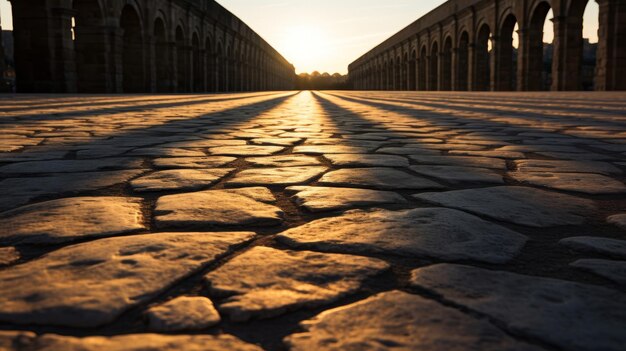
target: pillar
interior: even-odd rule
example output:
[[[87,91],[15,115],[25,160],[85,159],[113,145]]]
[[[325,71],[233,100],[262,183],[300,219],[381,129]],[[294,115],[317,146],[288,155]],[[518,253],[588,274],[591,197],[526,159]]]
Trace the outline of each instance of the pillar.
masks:
[[[596,0],[599,5],[599,39],[597,55],[596,78],[595,84],[596,90],[608,91],[613,90],[626,90],[626,48],[626,2],[619,0]]]

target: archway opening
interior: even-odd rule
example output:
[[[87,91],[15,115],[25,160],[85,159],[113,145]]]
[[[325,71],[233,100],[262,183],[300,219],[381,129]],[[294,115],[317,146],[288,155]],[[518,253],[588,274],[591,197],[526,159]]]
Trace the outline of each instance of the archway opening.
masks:
[[[497,69],[496,76],[496,90],[503,91],[509,91],[516,90],[517,62],[517,43],[519,42],[516,28],[518,28],[516,16],[509,14],[502,23],[500,30],[498,48],[496,60],[497,60],[496,65]]]
[[[204,90],[204,74],[202,68],[202,62],[200,44],[199,38],[197,33],[193,33],[192,38],[192,62],[191,66],[193,71],[192,75],[193,89],[194,92],[200,92]]]
[[[393,90],[393,68],[394,62],[392,57],[388,62],[387,65],[387,72],[386,77],[387,83],[386,90]]]
[[[396,90],[402,90],[402,62],[400,57],[398,56],[395,61],[394,68],[394,85],[393,89]]]
[[[479,91],[487,91],[491,90],[491,64],[490,59],[491,49],[491,32],[489,27],[487,24],[483,24],[480,28],[476,37],[475,50],[475,69],[474,90]]]
[[[419,67],[418,71],[418,90],[423,90],[421,91],[427,90],[427,51],[426,46],[423,46],[420,52],[420,55],[418,59],[419,62],[418,67]]]
[[[528,65],[526,69],[526,80],[527,90],[550,90],[552,81],[553,39],[552,10],[547,2],[541,2],[534,10],[531,16],[528,32],[527,44],[528,46],[527,55]]]
[[[409,90],[409,81],[408,83],[409,77],[409,58],[408,53],[403,54],[402,67],[402,71],[401,80],[402,84],[401,89],[404,90]]]
[[[176,48],[176,63],[177,73],[176,71],[177,92],[183,92],[187,90],[186,86],[187,78],[186,50],[185,45],[185,38],[184,33],[182,27],[178,26],[176,30],[175,36]]]
[[[574,53],[578,53],[580,60],[573,68],[579,77],[575,88],[585,90],[595,90],[596,84],[595,82],[597,59],[599,20],[599,6],[597,2],[585,0],[579,0],[572,3],[569,16],[574,19],[569,26],[574,26],[571,32],[572,36],[568,36],[568,40]],[[581,24],[580,28],[576,28],[579,20]]]
[[[409,63],[409,85],[408,89],[412,91],[417,90],[417,75],[416,77],[417,71],[416,73],[417,67],[417,54],[415,50],[413,50],[411,54],[411,57]]]
[[[439,46],[437,42],[434,42],[431,48],[429,59],[429,77],[428,90],[434,91],[438,90],[439,63]]]
[[[123,51],[122,55],[123,73],[123,91],[126,93],[133,93],[145,91],[144,68],[143,38],[140,19],[138,14],[132,6],[126,5],[123,9],[121,19],[121,27],[123,31]]]
[[[216,92],[216,71],[215,73],[216,68],[215,55],[214,49],[210,37],[207,36],[205,43],[205,67],[207,86],[207,91],[212,92]]]
[[[155,45],[154,52],[156,71],[156,86],[157,92],[170,92],[170,81],[169,83],[170,71],[167,40],[165,25],[164,21],[160,18],[155,20],[154,27],[154,35]]]
[[[469,35],[467,31],[463,31],[461,35],[459,40],[457,61],[457,73],[456,90],[463,91],[468,91],[468,83],[469,61]]]
[[[107,86],[106,72],[107,64],[106,49],[103,14],[97,0],[74,0],[72,5],[76,15],[72,20],[72,37],[74,45],[77,79],[77,88],[78,92],[87,93],[100,93],[109,91],[111,86]]]
[[[452,38],[449,36],[445,39],[443,49],[441,55],[441,90],[447,91],[452,90]]]

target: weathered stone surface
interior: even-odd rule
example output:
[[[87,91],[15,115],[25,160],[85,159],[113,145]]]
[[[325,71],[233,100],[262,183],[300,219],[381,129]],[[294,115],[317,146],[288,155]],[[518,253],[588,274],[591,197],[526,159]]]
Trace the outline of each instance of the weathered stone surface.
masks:
[[[208,328],[219,323],[221,319],[211,300],[205,297],[190,297],[182,296],[171,300],[165,303],[151,308],[146,311],[146,316],[148,320],[148,325],[151,330],[165,332],[193,330],[200,330]]]
[[[265,144],[283,146],[292,146],[298,143],[303,140],[300,138],[258,138],[251,141],[254,144],[262,145]]]
[[[13,263],[19,260],[21,256],[19,252],[13,247],[0,247],[0,265],[8,265]]]
[[[383,204],[404,203],[408,202],[402,196],[394,192],[363,189],[347,188],[325,187],[293,186],[285,190],[290,193],[295,193],[292,198],[298,206],[302,207],[312,212],[319,212],[353,208],[357,207]]]
[[[141,209],[142,198],[114,197],[77,197],[49,201],[26,206],[5,212],[0,214],[0,222],[3,226],[0,230],[0,243],[18,244],[55,244],[90,237],[97,237],[117,235],[146,229]]]
[[[187,228],[211,226],[225,226],[244,225],[267,226],[277,225],[281,223],[283,213],[279,208],[269,204],[276,200],[268,189],[260,187],[250,188],[227,190],[214,190],[165,196],[158,199],[155,211],[155,216],[156,225],[160,228]]]
[[[267,156],[275,154],[280,152],[284,150],[284,147],[276,146],[269,146],[247,145],[241,146],[227,146],[211,148],[209,149],[210,153],[214,155],[237,156]]]
[[[369,148],[356,146],[338,145],[305,145],[301,146],[298,146],[294,148],[293,152],[299,154],[311,154],[315,155],[330,154],[364,154],[372,150],[374,148]]]
[[[233,246],[250,240],[255,233],[163,233],[103,239],[60,249],[35,260],[0,271],[0,306],[0,321],[21,324],[33,324],[81,327],[95,327],[111,322],[127,309],[146,302],[179,280],[201,269],[229,251]]]
[[[614,215],[607,218],[607,222],[611,224],[615,225],[618,227],[626,230],[626,214],[617,214],[619,215]]]
[[[500,220],[533,227],[548,227],[562,225],[578,225],[584,223],[587,217],[597,210],[593,201],[562,194],[526,187],[502,186],[489,188],[452,191],[440,193],[425,193],[414,195],[415,198],[444,206],[458,209]]]
[[[326,171],[327,167],[312,167],[293,167],[265,168],[251,169],[240,172],[232,179],[226,182],[228,186],[233,186],[275,185],[279,186],[303,184],[308,182],[318,177]]]
[[[223,266],[205,276],[205,280],[210,286],[212,293],[229,297],[219,306],[219,310],[235,321],[245,321],[251,318],[267,318],[282,314],[288,311],[304,307],[309,308],[331,303],[346,295],[356,292],[367,278],[374,276],[389,268],[387,264],[381,260],[356,256],[310,252],[281,251],[272,248],[257,246],[228,262]]]
[[[603,175],[587,173],[546,173],[530,172],[526,173],[518,172],[508,173],[514,179],[523,183],[546,187],[554,189],[591,194],[617,194],[626,192],[626,185],[616,180]]]
[[[4,210],[16,207],[26,203],[35,198],[42,196],[90,191],[108,187],[124,182],[145,172],[144,170],[128,170],[126,171],[96,172],[68,174],[45,177],[38,177],[10,178],[0,181],[0,194],[4,194],[0,198],[0,210]]]
[[[423,148],[411,147],[386,147],[378,150],[377,149],[377,153],[385,154],[400,155],[428,155],[432,156],[441,155],[441,151]]]
[[[39,161],[23,162],[15,163],[0,167],[0,173],[7,174],[25,174],[48,173],[65,173],[84,172],[106,170],[132,169],[141,167],[141,160],[136,158],[106,158],[108,159],[88,160],[61,160]]]
[[[480,183],[490,183],[503,184],[504,182],[502,176],[489,169],[472,167],[450,166],[411,166],[410,169],[419,174],[439,179],[453,184],[460,183],[469,183],[473,182]]]
[[[428,164],[437,165],[442,165],[466,167],[474,167],[504,170],[506,169],[506,161],[501,159],[485,157],[465,156],[434,156],[412,155],[408,155],[411,159],[421,164],[430,165]]]
[[[445,186],[424,178],[412,175],[402,171],[391,168],[374,167],[372,168],[363,168],[345,169],[329,172],[320,179],[319,184],[322,185],[341,186],[370,187],[378,189],[439,189],[445,189]]]
[[[255,166],[266,167],[289,167],[312,166],[316,166],[322,163],[316,158],[311,156],[299,155],[283,155],[279,156],[261,157],[252,158],[248,158],[245,160]]]
[[[323,156],[328,159],[334,166],[341,167],[395,167],[406,167],[410,166],[407,158],[400,156],[371,154],[328,154]]]
[[[473,156],[486,157],[491,157],[509,159],[518,159],[525,158],[524,154],[520,152],[509,151],[501,150],[474,151],[468,150],[453,150],[448,153],[451,155]]]
[[[206,155],[204,152],[196,150],[191,150],[179,148],[158,147],[148,148],[135,149],[128,154],[135,156],[141,156],[164,157],[173,157],[177,158],[184,157],[205,157]]]
[[[222,168],[215,168],[213,169],[188,169],[168,170],[156,172],[136,179],[130,183],[134,191],[141,192],[176,190],[197,190],[212,185],[216,183],[235,170],[234,169]]]
[[[477,351],[526,350],[543,350],[537,347],[517,341],[506,334],[484,319],[476,319],[457,310],[427,299],[396,290],[379,294],[355,303],[326,311],[311,319],[300,323],[306,332],[291,335],[284,340],[292,351],[324,350],[332,351],[353,350],[411,350],[438,351],[442,350],[457,351],[473,350]]]
[[[155,167],[161,169],[182,169],[197,168],[204,169],[208,168],[221,167],[236,160],[234,157],[218,156],[214,156],[210,157],[191,157],[169,158],[162,158],[154,159],[153,162]]]
[[[600,287],[554,279],[528,276],[501,271],[493,271],[467,266],[448,264],[439,264],[412,271],[411,285],[438,295],[446,300],[486,315],[500,322],[512,333],[538,339],[562,349],[571,350],[622,350],[626,340],[624,325],[626,318],[626,296],[620,292]]]
[[[369,254],[380,253],[413,257],[430,257],[448,260],[472,260],[493,263],[504,263],[515,257],[523,247],[527,238],[523,235],[460,211],[441,208],[423,208],[414,210],[393,211],[383,210],[363,211],[357,210],[348,212],[341,216],[316,220],[299,227],[288,230],[276,236],[278,240],[292,247],[325,251]]]
[[[559,244],[574,250],[585,253],[592,253],[606,255],[618,258],[626,259],[626,240],[620,240],[608,238],[596,237],[581,236],[579,237],[572,237],[563,239],[559,241]]]
[[[593,173],[609,175],[612,174],[622,174],[621,170],[607,162],[603,162],[579,160],[574,161],[566,160],[523,160],[515,161],[516,167],[518,171],[523,173],[530,172],[547,172],[570,173]]]
[[[57,350],[76,351],[175,351],[183,350],[190,351],[224,350],[235,351],[263,351],[258,347],[227,334],[215,335],[170,335],[148,334],[133,334],[107,337],[99,336],[93,336],[81,338],[51,334],[46,334],[39,336],[31,332],[0,332],[0,349],[4,351],[53,351]]]
[[[610,280],[621,285],[626,285],[626,261],[619,261],[599,259],[580,259],[570,264],[570,266],[586,271],[590,272]]]

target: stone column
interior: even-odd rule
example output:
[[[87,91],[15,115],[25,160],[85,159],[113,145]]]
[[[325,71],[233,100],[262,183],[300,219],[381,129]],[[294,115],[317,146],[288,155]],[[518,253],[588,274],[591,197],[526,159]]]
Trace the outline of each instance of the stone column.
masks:
[[[467,70],[468,70],[467,74],[468,80],[468,91],[474,91],[477,89],[475,88],[476,82],[476,77],[477,73],[475,65],[475,45],[472,41],[468,45],[468,58],[467,56],[468,63]]]
[[[604,91],[617,90],[626,90],[626,3],[622,0],[596,0],[600,6],[599,15],[599,37],[596,72],[595,89]]]
[[[450,72],[450,89],[451,91],[458,90],[457,74],[458,74],[457,70],[458,64],[458,48],[454,47],[451,51],[451,56],[450,65],[451,63]]]
[[[578,25],[575,24],[576,19],[569,18],[564,16],[555,16],[552,20],[554,24],[554,47],[552,67],[552,77],[551,90],[555,91],[568,90],[577,90],[579,81],[582,50],[582,39],[578,38],[574,39],[573,36],[577,36],[574,32],[578,31],[578,36],[580,36],[582,31],[582,22]]]

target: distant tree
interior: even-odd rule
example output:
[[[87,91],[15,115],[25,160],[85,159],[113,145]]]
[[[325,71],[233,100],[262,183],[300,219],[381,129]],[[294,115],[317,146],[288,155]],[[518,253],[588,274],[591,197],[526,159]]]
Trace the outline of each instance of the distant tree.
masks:
[[[348,89],[347,76],[339,73],[330,74],[326,72],[320,74],[319,70],[311,73],[300,73],[297,77],[297,88],[301,90],[344,90]]]

